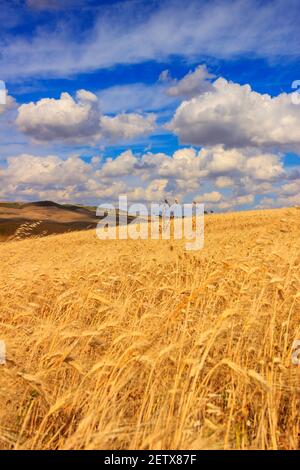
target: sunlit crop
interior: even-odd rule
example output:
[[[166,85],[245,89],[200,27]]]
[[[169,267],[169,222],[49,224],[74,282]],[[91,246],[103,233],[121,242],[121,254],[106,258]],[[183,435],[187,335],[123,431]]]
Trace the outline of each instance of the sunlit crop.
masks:
[[[10,241],[0,244],[0,339],[6,341],[7,364],[0,366],[0,449],[296,449],[300,447],[300,368],[291,363],[292,342],[300,336],[300,209],[291,209],[207,216],[205,223],[205,246],[202,251],[186,252],[182,241],[98,240],[94,230],[32,239]]]

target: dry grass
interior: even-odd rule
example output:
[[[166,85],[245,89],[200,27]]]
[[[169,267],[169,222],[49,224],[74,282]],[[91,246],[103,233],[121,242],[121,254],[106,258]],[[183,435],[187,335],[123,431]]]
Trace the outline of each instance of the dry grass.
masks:
[[[0,203],[0,242],[21,239],[29,237],[38,237],[47,234],[59,234],[74,231],[84,230],[95,227],[99,220],[96,216],[96,211],[91,208],[71,205],[62,205],[48,201],[39,201],[39,202],[23,204],[19,203]]]
[[[205,448],[270,449],[295,449],[300,447],[300,368],[291,364],[291,349],[294,339],[300,339],[300,210],[293,209],[210,216],[206,220],[205,248],[198,252],[185,252],[183,242],[155,241],[98,241],[94,231],[74,233],[5,243],[0,246],[0,339],[7,341],[8,363],[0,368],[0,448],[29,449],[201,449]]]

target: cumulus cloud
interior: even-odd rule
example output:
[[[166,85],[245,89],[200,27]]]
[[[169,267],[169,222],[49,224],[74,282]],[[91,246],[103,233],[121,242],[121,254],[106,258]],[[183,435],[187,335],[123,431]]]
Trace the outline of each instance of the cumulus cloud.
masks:
[[[300,187],[297,179],[290,180],[290,175],[284,171],[282,161],[280,156],[250,152],[234,151],[219,147],[197,150],[190,148],[183,148],[170,155],[163,153],[135,155],[130,151],[123,152],[115,158],[101,158],[97,155],[88,162],[83,160],[78,156],[72,155],[64,159],[56,155],[42,156],[23,154],[8,158],[5,165],[0,166],[0,198],[5,199],[49,199],[93,203],[116,200],[119,194],[127,194],[129,199],[138,202],[161,202],[166,198],[170,200],[191,201],[195,199],[200,202],[204,202],[207,208],[227,210],[237,207],[253,205],[256,196],[269,197],[275,193],[279,197],[296,199]],[[234,164],[235,168],[234,173],[230,170]],[[265,168],[262,174],[259,168]]]
[[[124,152],[114,159],[110,158],[106,159],[106,160],[102,168],[102,174],[106,177],[118,177],[128,175],[132,173],[134,169],[137,162],[136,156],[135,158],[133,154],[130,150]]]
[[[220,192],[216,191],[211,191],[213,192],[205,193],[201,196],[200,195],[200,200],[204,202],[218,202],[222,199],[222,195]]]
[[[147,115],[141,115],[133,113],[123,114],[112,117],[101,115],[98,97],[94,94],[86,90],[78,90],[74,99],[69,93],[62,93],[59,99],[45,98],[35,103],[33,102],[21,105],[18,110],[18,115],[16,122],[18,129],[38,142],[46,142],[59,140],[77,142],[95,142],[102,138],[113,140],[120,139],[129,140],[141,135],[145,135],[153,131],[155,127],[155,117],[153,114]]]
[[[0,115],[7,111],[14,109],[17,106],[15,98],[9,95],[6,95],[6,100],[5,104],[0,104]],[[1,90],[0,88],[0,92],[1,94]]]
[[[282,163],[277,155],[267,154],[263,154],[261,155],[257,155],[247,159],[246,165],[247,173],[253,176],[253,179],[258,180],[275,180],[281,177],[284,173],[284,171]]]
[[[224,188],[230,187],[234,185],[234,181],[233,178],[226,176],[221,176],[217,178],[215,182],[216,187],[221,189]]]
[[[154,114],[148,114],[147,116],[143,116],[135,113],[130,113],[126,114],[124,113],[113,117],[106,116],[102,116],[100,120],[101,131],[104,136],[111,140],[115,140],[119,139],[130,140],[143,135],[147,135],[151,133],[155,130],[156,126],[156,118]]]
[[[254,191],[259,194],[270,191],[270,187],[277,182],[286,178],[282,157],[274,154],[263,154],[259,151],[249,150],[225,149],[222,145],[209,148],[203,148],[199,151],[189,148],[180,149],[170,156],[163,153],[153,154],[149,153],[144,155],[134,163],[131,155],[129,170],[131,174],[139,174],[143,180],[151,179],[153,175],[168,179],[168,188],[183,194],[191,193],[198,190],[207,183],[215,188],[222,189],[230,188],[234,190]]]
[[[167,90],[167,94],[174,97],[182,97],[188,99],[192,98],[193,96],[200,95],[208,91],[213,90],[213,86],[210,80],[216,76],[208,72],[206,65],[199,65],[193,72],[191,71],[184,77],[180,80],[174,80],[172,85]]]
[[[261,209],[295,206],[300,207],[300,180],[297,190],[293,190],[293,194],[289,194],[284,191],[281,191],[282,188],[279,188],[272,197],[267,196],[262,198],[255,208]]]
[[[267,153],[262,153],[258,150],[248,149],[243,150],[239,149],[227,149],[220,145],[201,149],[198,156],[202,159],[202,167],[212,176],[217,176],[225,177],[232,179],[238,176],[240,177],[245,176],[250,177],[256,181],[273,181],[282,177],[285,171],[283,166],[282,157],[279,155]],[[224,183],[224,179],[221,181]]]
[[[289,206],[293,205],[300,206],[300,177],[282,185],[275,190],[276,196],[273,200],[269,201],[269,207],[276,206],[276,207]],[[267,206],[266,202],[265,203]]]
[[[241,85],[219,78],[214,82],[212,90],[186,101],[183,101],[177,109],[171,122],[168,126],[180,139],[184,143],[195,145],[209,146],[223,144],[227,147],[261,147],[278,148],[283,150],[292,149],[300,150],[300,136],[299,132],[300,122],[300,106],[295,105],[289,94],[283,93],[275,97],[253,91],[249,85]]]
[[[100,133],[98,101],[96,95],[84,90],[80,90],[76,93],[76,97],[74,100],[69,93],[62,93],[59,99],[47,98],[42,99],[36,103],[30,103],[21,105],[18,110],[18,116],[16,122],[20,130],[24,133],[32,137],[37,141],[67,140],[72,139],[79,140],[85,138],[98,138]]]
[[[293,196],[300,193],[300,179],[296,181],[291,183],[287,183],[281,186],[281,193],[285,196]]]
[[[62,159],[55,155],[41,156],[22,154],[17,156],[8,158],[7,163],[5,167],[0,168],[0,197],[3,199],[32,200],[47,199],[52,199],[63,202],[63,201],[78,202],[114,198],[123,191],[125,191],[126,187],[123,182],[112,180],[108,181],[100,176],[98,164],[100,160],[96,159],[90,163],[86,163],[78,156],[72,155],[65,159]]]
[[[170,197],[171,195],[167,188],[168,183],[168,179],[154,179],[143,187],[139,186],[130,188],[127,192],[128,199],[133,202],[162,202],[166,197]]]

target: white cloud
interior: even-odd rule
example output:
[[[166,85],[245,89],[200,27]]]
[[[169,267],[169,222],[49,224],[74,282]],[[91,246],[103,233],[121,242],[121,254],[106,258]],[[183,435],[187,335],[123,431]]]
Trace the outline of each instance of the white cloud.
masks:
[[[258,180],[275,180],[282,176],[284,172],[283,166],[278,156],[270,154],[262,154],[248,158],[246,163],[247,173],[253,176],[253,179]]]
[[[276,180],[284,175],[284,169],[281,155],[267,153],[263,153],[258,150],[250,149],[226,149],[220,145],[215,147],[203,148],[200,150],[199,155],[202,159],[202,168],[211,176],[217,177],[221,176],[223,179],[217,178],[218,184],[224,187],[224,178],[226,176],[225,183],[237,177],[241,178],[246,176],[256,181],[271,181]]]
[[[123,113],[113,117],[106,116],[102,116],[100,120],[101,131],[103,135],[109,139],[114,141],[118,139],[131,140],[139,136],[151,134],[155,130],[156,126],[155,119],[156,119],[154,114],[149,114],[145,116],[133,113],[127,114]]]
[[[135,202],[162,202],[165,198],[169,196],[169,193],[167,189],[168,179],[154,179],[143,187],[140,186],[132,188],[127,191],[127,195],[129,200]]]
[[[6,100],[5,104],[0,104],[0,115],[6,113],[4,112],[9,111],[15,108],[16,106],[16,101],[12,96],[8,95],[6,95]]]
[[[246,195],[240,196],[235,199],[234,202],[234,206],[239,206],[247,204],[252,204],[254,200],[254,195],[252,194],[248,194]]]
[[[235,173],[240,173],[245,171],[246,161],[247,157],[246,153],[241,151],[237,149],[226,149],[221,145],[217,146],[211,147],[201,149],[200,154],[203,159],[203,165],[208,172],[212,175],[218,176],[219,175],[231,175]]]
[[[300,193],[300,179],[296,181],[291,183],[287,183],[282,186],[281,189],[282,194],[286,196],[293,196],[296,194]]]
[[[158,83],[148,85],[141,83],[133,83],[135,84],[118,85],[101,90],[97,93],[102,113],[109,113],[138,112],[151,112],[161,110],[169,107],[178,102],[174,97],[167,96],[165,92],[166,88],[166,84]]]
[[[299,188],[297,192],[294,194],[283,194],[281,195],[279,190],[277,195],[276,195],[272,197],[266,197],[262,198],[260,202],[255,208],[262,209],[281,207],[300,206],[300,185],[299,183]]]
[[[151,114],[147,115],[141,115],[133,113],[121,114],[113,117],[101,115],[99,107],[99,102],[96,95],[86,90],[77,91],[75,100],[69,93],[62,93],[59,99],[45,98],[35,103],[22,104],[19,108],[16,123],[20,131],[34,139],[37,142],[62,141],[83,142],[94,143],[102,138],[110,140],[115,140],[119,139],[130,140],[142,135],[150,134],[155,129],[155,115]]]
[[[162,71],[159,76],[159,82],[167,82],[171,80],[172,79],[170,73],[171,72],[167,69],[166,69]]]
[[[88,30],[78,32],[78,9],[74,8],[66,20],[58,18],[59,23],[52,28],[38,28],[30,38],[15,37],[13,42],[10,37],[4,37],[2,42],[1,71],[4,79],[15,79],[19,77],[48,76],[64,77],[83,72],[87,72],[120,64],[132,64],[152,60],[165,61],[175,55],[194,60],[200,57],[207,56],[219,58],[239,57],[243,54],[253,57],[273,58],[290,57],[299,57],[300,51],[299,28],[295,19],[298,13],[298,2],[278,0],[263,3],[259,0],[241,0],[203,2],[195,1],[181,3],[176,0],[158,3],[157,8],[153,8],[153,2],[126,2],[126,8],[121,8],[119,2],[111,5],[91,6],[91,15],[94,19],[94,25]],[[58,4],[58,0],[28,0],[32,6],[43,8]],[[90,7],[85,1],[85,8]]]
[[[72,139],[78,140],[89,138],[95,139],[100,136],[99,115],[97,101],[97,97],[91,93],[84,90],[79,90],[76,95],[76,99],[74,99],[67,93],[62,93],[60,99],[46,98],[42,99],[36,103],[23,104],[19,108],[16,123],[22,132],[32,137],[37,141],[67,140]]]
[[[221,189],[224,188],[230,187],[234,185],[234,180],[231,178],[227,176],[221,176],[217,178],[215,182],[216,187]]]
[[[118,177],[127,175],[132,173],[135,167],[137,160],[134,156],[130,150],[122,153],[114,159],[110,158],[106,159],[105,163],[103,164],[102,171],[102,175],[106,177]]]
[[[189,148],[177,150],[171,157],[163,153],[153,154],[135,155],[130,151],[123,152],[115,158],[101,158],[96,156],[88,163],[75,155],[62,159],[56,155],[38,156],[23,154],[8,158],[6,164],[0,168],[0,199],[51,199],[64,201],[99,203],[107,200],[112,201],[117,199],[119,194],[127,194],[130,200],[139,202],[150,201],[158,202],[165,199],[185,201],[197,200],[205,203],[208,208],[227,210],[245,205],[252,206],[256,195],[263,195],[269,197],[274,194],[282,201],[295,200],[300,191],[298,180],[289,181],[289,175],[284,172],[280,156],[266,154],[264,159],[264,155],[258,153],[227,150],[219,147],[199,151]],[[265,169],[261,174],[256,158],[260,160],[260,167]],[[235,173],[227,172],[235,163]]]
[[[0,170],[0,177],[5,178],[5,185],[11,185],[38,187],[45,187],[54,185],[58,187],[66,184],[71,185],[78,184],[86,180],[88,166],[80,158],[71,156],[66,160],[62,160],[58,156],[52,155],[45,157],[34,156],[26,154],[21,155],[9,158],[7,168]]]
[[[276,201],[276,205],[279,207],[290,206],[300,206],[300,191],[296,194],[284,197],[278,197]]]
[[[114,198],[120,193],[126,189],[125,183],[119,181],[107,180],[100,175],[99,168],[94,162],[88,163],[85,162],[77,156],[71,156],[64,160],[55,155],[43,156],[39,156],[23,154],[18,156],[8,158],[6,167],[0,168],[0,195],[1,199],[27,200],[52,199],[56,200],[60,202],[67,201],[80,202],[110,198]]]
[[[300,136],[299,132],[300,122],[300,107],[292,103],[291,95],[283,93],[275,97],[253,91],[249,85],[240,85],[221,78],[213,82],[214,89],[206,93],[181,103],[168,127],[180,138],[181,142],[194,145],[210,146],[219,144],[223,144],[228,147],[274,147],[282,149],[300,149]]]
[[[222,195],[221,193],[216,191],[211,191],[213,192],[205,193],[204,193],[199,199],[204,202],[217,202],[221,201],[222,197]]]
[[[180,80],[174,80],[172,85],[167,90],[167,94],[174,97],[182,97],[188,99],[192,98],[193,96],[200,95],[204,93],[213,89],[213,87],[210,80],[216,76],[209,73],[207,69],[206,65],[200,65],[192,72],[190,71],[187,75]]]

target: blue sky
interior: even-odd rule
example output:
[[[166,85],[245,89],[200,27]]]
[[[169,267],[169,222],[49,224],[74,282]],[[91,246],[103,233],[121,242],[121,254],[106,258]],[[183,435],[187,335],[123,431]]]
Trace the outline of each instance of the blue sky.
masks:
[[[196,199],[217,211],[288,206],[300,203],[300,97],[293,83],[300,78],[300,1],[267,1],[249,0],[180,2],[175,0],[156,1],[32,0],[2,0],[0,14],[1,27],[0,66],[0,80],[5,80],[7,91],[7,105],[0,105],[0,198],[4,200],[54,199],[58,201],[97,203],[114,200],[118,194],[127,193],[130,200],[142,202],[176,198],[185,201]]]

